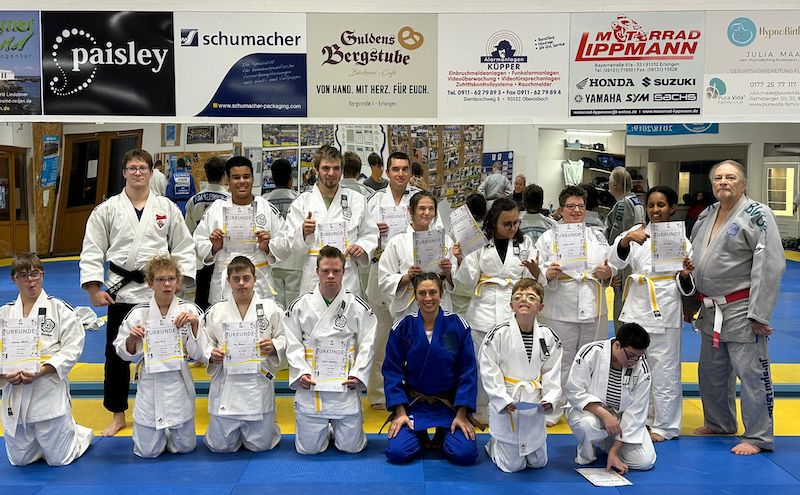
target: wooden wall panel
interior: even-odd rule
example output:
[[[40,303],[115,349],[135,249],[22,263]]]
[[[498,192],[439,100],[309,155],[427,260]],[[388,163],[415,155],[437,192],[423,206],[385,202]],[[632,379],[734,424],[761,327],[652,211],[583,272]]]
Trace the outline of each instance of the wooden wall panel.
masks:
[[[36,241],[36,252],[41,256],[50,255],[50,242],[53,228],[57,202],[57,190],[55,186],[41,188],[40,181],[44,149],[44,135],[60,136],[59,178],[63,169],[63,155],[64,151],[63,134],[63,125],[59,123],[34,123],[32,127],[33,141],[33,163],[34,205]],[[45,189],[49,191],[49,202],[46,208],[44,205],[43,198]]]

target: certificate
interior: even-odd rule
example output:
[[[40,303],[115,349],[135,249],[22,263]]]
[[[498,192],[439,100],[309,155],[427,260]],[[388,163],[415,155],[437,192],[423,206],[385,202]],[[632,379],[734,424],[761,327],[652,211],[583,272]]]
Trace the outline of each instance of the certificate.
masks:
[[[557,257],[563,271],[582,272],[587,271],[587,246],[585,228],[584,224],[580,223],[572,224],[566,224],[558,223],[555,228],[555,239],[553,249]]]
[[[460,245],[462,253],[464,257],[473,252],[478,250],[488,244],[488,240],[466,205],[463,205],[450,213],[451,229],[456,241]]]
[[[255,235],[256,227],[255,218],[256,214],[255,203],[249,206],[240,206],[236,205],[223,207],[223,232],[225,236],[224,246],[227,253],[240,253],[255,252],[257,249],[257,239]]]
[[[423,272],[439,272],[439,261],[446,256],[445,239],[445,234],[443,229],[437,229],[425,231],[414,231],[413,239],[414,264],[420,267]]]
[[[381,206],[380,211],[382,222],[387,224],[389,228],[388,232],[385,237],[386,242],[398,234],[405,232],[410,224],[410,220],[408,210],[403,207],[391,206],[387,207]]]
[[[627,486],[632,484],[632,483],[616,471],[606,472],[605,468],[599,467],[601,468],[577,468],[576,471],[587,479],[591,483],[595,486],[602,487]]]
[[[651,223],[652,233],[651,245],[652,263],[652,272],[673,272],[683,270],[683,261],[686,256],[685,227],[684,222],[679,222],[669,222]]]
[[[262,360],[258,345],[258,332],[257,321],[244,321],[240,322],[231,322],[223,323],[224,341],[223,352],[225,352],[223,370],[228,374],[250,374],[259,372]]]
[[[316,230],[317,229],[320,249],[321,248],[328,245],[338,248],[340,251],[344,252],[347,247],[347,222],[334,222],[329,223],[317,224]]]
[[[0,373],[6,374],[21,371],[35,373],[39,371],[40,365],[40,326],[35,318],[11,318],[4,320],[0,320]]]
[[[313,368],[313,379],[315,383],[313,389],[317,391],[336,392],[344,392],[348,388],[342,383],[347,380],[349,359],[348,350],[348,339],[326,338],[317,338],[315,342]]]
[[[157,373],[180,370],[182,363],[185,359],[181,331],[174,324],[171,318],[159,318],[145,321],[145,335],[143,344],[145,363],[145,370],[149,373]]]

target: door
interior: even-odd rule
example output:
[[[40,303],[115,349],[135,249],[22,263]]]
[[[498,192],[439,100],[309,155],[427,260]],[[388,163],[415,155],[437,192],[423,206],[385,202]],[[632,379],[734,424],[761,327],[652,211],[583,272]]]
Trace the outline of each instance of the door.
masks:
[[[30,251],[29,227],[28,218],[28,179],[25,166],[26,158],[25,149],[0,146],[0,258],[12,257],[16,253]]]
[[[762,197],[766,199],[765,203],[773,210],[781,237],[800,237],[800,222],[798,222],[798,214],[795,210],[795,202],[798,198],[798,168],[800,164],[800,157],[764,157],[764,170],[765,176],[763,182],[765,191]]]
[[[86,224],[93,208],[108,197],[120,192],[124,185],[121,158],[127,151],[141,147],[142,131],[138,131],[112,132],[65,136],[65,162],[60,195],[53,252],[57,254],[72,254],[80,252]]]

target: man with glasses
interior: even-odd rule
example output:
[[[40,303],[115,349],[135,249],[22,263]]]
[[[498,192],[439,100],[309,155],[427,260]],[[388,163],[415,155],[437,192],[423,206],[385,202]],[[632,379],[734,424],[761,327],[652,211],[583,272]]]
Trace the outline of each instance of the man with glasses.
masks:
[[[742,164],[728,160],[715,165],[710,172],[713,194],[720,201],[702,212],[695,225],[691,237],[695,267],[693,274],[699,299],[702,304],[696,325],[702,335],[698,372],[700,394],[703,406],[704,424],[694,434],[734,434],[738,427],[735,408],[736,378],[741,381],[741,409],[745,430],[740,443],[731,450],[736,455],[751,455],[774,448],[773,417],[774,395],[771,378],[768,348],[768,338],[774,331],[770,323],[780,290],[780,280],[785,269],[785,257],[774,215],[769,207],[746,196],[747,179]],[[688,314],[693,312],[690,306],[691,301],[684,301]]]
[[[125,186],[120,193],[108,199],[93,210],[87,222],[79,264],[81,287],[88,292],[94,307],[108,306],[108,316],[105,353],[104,406],[113,414],[112,421],[102,432],[102,436],[112,436],[124,427],[130,378],[129,364],[118,357],[113,344],[124,316],[137,304],[147,302],[152,296],[152,290],[146,284],[142,270],[153,256],[159,254],[171,254],[179,264],[184,277],[194,280],[196,264],[194,243],[178,207],[167,198],[152,194],[149,188],[153,165],[152,157],[146,150],[134,149],[123,155]],[[109,262],[109,272],[106,277],[104,265]],[[105,280],[107,290],[101,289]]]
[[[572,431],[579,443],[575,463],[582,465],[590,464],[596,460],[595,446],[601,447],[608,455],[606,470],[615,469],[623,475],[630,469],[641,470],[650,470],[656,461],[656,453],[646,426],[651,384],[651,377],[645,354],[650,342],[649,334],[638,323],[625,323],[618,329],[616,338],[593,342],[582,347],[575,357],[564,387],[564,392],[568,401],[567,420]]]

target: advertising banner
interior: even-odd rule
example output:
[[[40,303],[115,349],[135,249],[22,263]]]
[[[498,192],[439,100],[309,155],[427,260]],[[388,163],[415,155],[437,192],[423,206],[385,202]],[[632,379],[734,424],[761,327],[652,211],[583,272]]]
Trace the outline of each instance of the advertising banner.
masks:
[[[42,12],[42,55],[44,112],[48,115],[102,115],[175,116],[175,80],[172,12]]]
[[[437,15],[416,14],[309,14],[307,18],[308,42],[308,87],[309,117],[345,117],[429,118],[436,117],[437,103]]]
[[[0,115],[41,115],[41,81],[40,28],[39,11],[0,11]]]
[[[724,116],[776,115],[797,114],[800,95],[800,11],[772,11],[768,12],[707,12],[707,22],[708,50],[715,55],[707,58],[705,66],[705,91],[704,114]]]
[[[305,117],[307,113],[306,100],[306,35],[305,14],[257,13],[223,13],[175,12],[176,68],[178,76],[177,107],[178,115],[195,116],[242,117]]]
[[[562,119],[567,110],[569,42],[569,14],[506,14],[484,15],[439,15],[439,118],[462,118],[531,119]]]
[[[636,12],[628,14],[600,13],[572,14],[571,20],[569,116],[584,116],[695,115],[700,114],[703,76],[705,12]]]
[[[663,136],[680,135],[703,134],[719,134],[719,123],[698,123],[696,124],[628,124],[626,134],[640,136]]]

